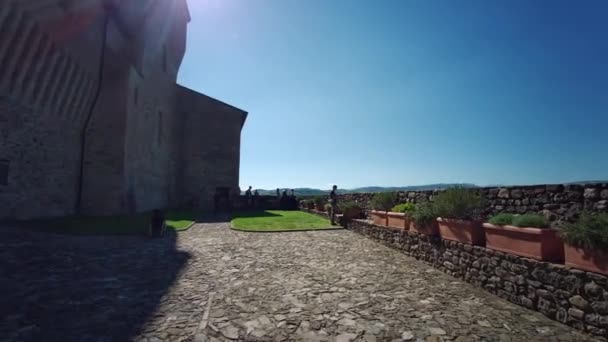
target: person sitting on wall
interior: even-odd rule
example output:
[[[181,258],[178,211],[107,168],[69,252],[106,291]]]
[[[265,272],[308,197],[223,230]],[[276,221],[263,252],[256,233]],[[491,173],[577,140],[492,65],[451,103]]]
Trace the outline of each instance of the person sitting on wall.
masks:
[[[292,210],[297,210],[298,207],[297,200],[294,189],[291,189],[289,200],[289,209]]]
[[[162,237],[164,234],[166,229],[166,225],[164,213],[158,209],[153,210],[150,218],[149,231],[149,235],[152,237]]]
[[[259,206],[259,196],[260,196],[258,191],[257,188],[254,192],[253,197],[253,207],[256,208]]]
[[[248,190],[245,192],[246,206],[247,208],[251,208],[252,206],[252,186],[249,186]]]
[[[289,199],[288,201],[287,189],[284,189],[281,195],[280,202],[280,209],[282,210],[286,210],[288,207]]]

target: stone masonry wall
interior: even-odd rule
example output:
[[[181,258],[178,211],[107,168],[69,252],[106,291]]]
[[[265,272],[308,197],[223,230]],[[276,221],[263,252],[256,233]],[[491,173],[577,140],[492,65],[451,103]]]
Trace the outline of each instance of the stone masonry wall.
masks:
[[[103,20],[98,16],[82,17],[82,21],[72,21],[73,17],[63,6],[63,1],[4,0],[0,6],[0,168],[4,170],[0,176],[0,218],[17,218],[24,219],[43,216],[59,216],[72,214],[74,210],[80,161],[80,136],[86,113],[94,97],[102,36]],[[100,6],[95,2],[90,2],[87,10],[92,13],[100,12]],[[79,31],[83,24],[87,30]]]
[[[207,96],[195,92],[184,87],[177,87],[178,110],[184,124],[181,130],[182,140],[180,171],[180,191],[181,205],[185,207],[212,210],[213,206],[213,196],[217,187],[229,188],[231,197],[238,195],[240,156],[240,146],[241,130],[245,121],[247,113],[239,109]]]
[[[538,311],[550,318],[608,340],[608,277],[555,264],[533,260],[503,253],[480,247],[444,240],[439,237],[431,237],[407,231],[397,231],[373,225],[363,220],[354,220],[348,223],[349,229],[389,246],[417,259],[422,260],[451,275],[469,282],[513,303]]]
[[[599,211],[608,211],[608,184],[573,184],[559,185],[535,185],[529,186],[495,187],[478,188],[474,190],[479,192],[486,200],[485,214],[490,215],[501,212],[516,213],[536,213],[543,214],[553,222],[574,220],[582,210]],[[432,200],[440,191],[410,191],[398,193],[400,202],[409,202],[418,203],[424,201]],[[372,193],[339,194],[340,201],[356,201],[367,213],[371,208],[371,200],[375,194]]]

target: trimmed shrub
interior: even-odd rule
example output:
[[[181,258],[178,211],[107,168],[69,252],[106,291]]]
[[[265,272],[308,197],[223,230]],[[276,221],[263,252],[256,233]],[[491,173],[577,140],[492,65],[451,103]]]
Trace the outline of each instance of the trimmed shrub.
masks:
[[[374,210],[383,211],[388,211],[394,206],[397,201],[397,194],[393,192],[386,192],[380,193],[375,194],[371,201],[371,205]]]
[[[483,198],[476,192],[474,190],[462,188],[450,188],[437,195],[434,202],[435,211],[438,216],[443,218],[463,220],[475,220],[481,218],[483,209]]]
[[[349,219],[353,219],[360,218],[362,213],[362,209],[356,202],[352,201],[348,201],[341,204],[340,205],[341,211],[345,218]]]
[[[596,249],[604,251],[608,251],[608,213],[596,213],[584,212],[576,223],[571,223],[566,225],[562,229],[561,235],[563,239],[571,245],[579,248]]]
[[[434,205],[429,202],[424,202],[416,206],[416,207],[412,214],[412,218],[417,225],[422,226],[431,223],[436,220],[437,216],[434,209]]]
[[[502,213],[501,213],[491,217],[488,221],[490,223],[496,225],[509,225],[513,224],[514,214]]]
[[[513,217],[512,224],[517,227],[522,227],[543,228],[548,228],[550,224],[548,220],[543,216],[535,214],[527,214],[523,215],[517,215]]]
[[[331,204],[328,203],[324,205],[324,207],[325,211],[329,213],[330,212],[332,208]]]
[[[317,206],[323,208],[326,202],[325,198],[322,196],[315,196],[313,199],[313,203]]]
[[[415,211],[416,207],[413,203],[404,203],[396,205],[389,211],[409,214],[406,216],[411,216],[411,214]]]

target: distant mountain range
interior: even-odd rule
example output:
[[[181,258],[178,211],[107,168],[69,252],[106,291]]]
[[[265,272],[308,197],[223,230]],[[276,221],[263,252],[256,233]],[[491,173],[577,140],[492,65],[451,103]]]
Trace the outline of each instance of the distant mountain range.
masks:
[[[375,186],[363,187],[352,189],[339,189],[338,192],[343,194],[346,193],[370,193],[385,192],[408,191],[438,190],[454,187],[458,187],[475,188],[479,186],[467,183],[436,183],[438,184],[433,184],[413,186],[391,187],[385,187]],[[325,190],[309,188],[294,188],[295,192],[297,196],[311,196],[328,194],[331,190]],[[268,190],[258,189],[260,195],[276,195],[276,190]]]
[[[477,188],[481,186],[469,183],[438,183],[432,184],[411,186],[389,187],[374,186],[362,187],[351,189],[339,189],[338,192],[343,194],[348,193],[370,193],[387,192],[410,191],[440,190],[454,187]],[[310,188],[294,188],[295,192],[297,196],[307,196],[324,195],[328,194],[331,190],[325,190]],[[600,180],[598,181],[589,181],[567,182],[562,184],[583,184],[608,183],[608,180]],[[276,190],[262,190],[258,189],[260,195],[267,195],[276,196]],[[496,184],[498,185],[488,185],[483,187],[500,187],[505,185]],[[282,187],[280,191],[284,191]]]

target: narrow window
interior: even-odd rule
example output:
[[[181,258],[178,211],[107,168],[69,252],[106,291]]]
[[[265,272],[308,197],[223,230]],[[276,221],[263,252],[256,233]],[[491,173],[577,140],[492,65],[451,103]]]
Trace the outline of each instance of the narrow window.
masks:
[[[134,92],[133,99],[134,97],[134,103],[136,107],[138,104],[138,89],[139,88],[135,87]]]
[[[9,165],[9,161],[7,160],[0,160],[0,185],[4,185],[4,186],[8,185]]]

